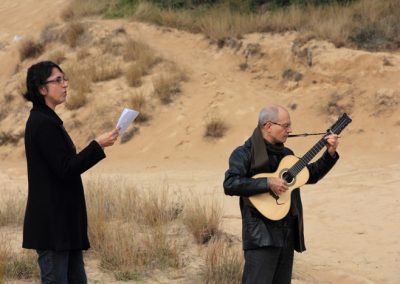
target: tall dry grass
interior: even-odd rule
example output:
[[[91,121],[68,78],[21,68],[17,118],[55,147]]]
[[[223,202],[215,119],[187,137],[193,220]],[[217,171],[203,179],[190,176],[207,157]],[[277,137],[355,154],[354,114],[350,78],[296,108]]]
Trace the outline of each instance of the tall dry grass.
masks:
[[[179,254],[179,249],[173,237],[169,237],[169,225],[178,218],[182,210],[182,206],[177,196],[171,193],[167,187],[163,186],[159,188],[149,190],[140,190],[127,184],[126,180],[122,178],[112,178],[106,179],[99,177],[92,177],[86,183],[86,191],[89,220],[89,234],[93,250],[99,256],[102,268],[114,272],[116,277],[139,277],[147,271],[154,268],[163,269],[168,267],[179,268],[182,264]]]
[[[150,113],[149,115],[150,109],[150,104],[147,99],[142,90],[138,90],[133,93],[129,100],[128,105],[129,107],[138,111],[139,113],[138,117],[135,120],[136,122],[141,123],[148,121],[150,118]]]
[[[229,244],[225,240],[217,239],[213,239],[208,245],[206,252],[206,258],[205,260],[206,264],[203,272],[205,279],[205,283],[214,284],[228,284],[241,283],[241,279],[243,271],[243,253],[241,248],[235,247]]]
[[[142,78],[147,72],[145,68],[141,65],[135,62],[129,65],[125,73],[125,77],[127,82],[129,86],[134,87],[138,87],[142,85]]]
[[[65,107],[69,110],[76,110],[86,105],[88,101],[86,93],[85,93],[81,91],[76,91],[72,90],[68,92],[68,96],[65,103]]]
[[[218,236],[220,233],[220,227],[222,219],[222,205],[215,200],[211,200],[207,202],[203,202],[197,197],[187,200],[184,211],[183,222],[190,232],[194,237],[198,244],[204,244],[210,241],[214,237]]]
[[[184,196],[181,192],[170,189],[166,182],[141,188],[136,187],[123,176],[102,176],[84,176],[85,191],[88,214],[89,234],[92,249],[90,254],[85,257],[95,257],[99,259],[100,268],[114,275],[115,279],[119,281],[144,281],[152,271],[157,270],[179,271],[187,265],[187,256],[185,252],[194,237],[199,244],[203,244],[220,235],[220,228],[222,208],[220,203],[214,200]],[[27,279],[35,281],[38,277],[38,270],[35,253],[29,251],[22,254],[12,251],[9,236],[0,235],[0,281],[13,281],[17,279]],[[205,282],[216,283],[209,279],[217,279],[225,283],[231,279],[231,275],[222,271],[233,271],[237,269],[237,264],[232,259],[229,253],[222,250],[221,256],[225,259],[213,260],[211,252],[206,252],[206,268],[204,275]],[[24,205],[24,199],[19,200],[12,198],[1,204],[0,208],[6,208],[0,215],[2,221],[1,226],[16,223],[21,224]],[[199,246],[199,250],[209,249],[209,247]]]
[[[343,5],[334,2],[328,5],[293,5],[279,9],[262,9],[256,13],[232,9],[229,5],[221,4],[208,7],[198,7],[194,9],[163,9],[147,1],[141,1],[136,5],[132,6],[131,15],[138,20],[195,32],[200,32],[204,34],[214,42],[219,42],[229,38],[239,38],[249,32],[274,32],[297,31],[303,34],[308,34],[314,37],[330,41],[339,46],[343,45],[371,50],[392,49],[399,49],[399,36],[400,23],[397,16],[400,12],[400,2],[396,0],[381,1],[377,0],[362,0]]]
[[[48,60],[53,62],[59,65],[63,62],[66,58],[65,52],[60,50],[55,50],[57,51],[51,52],[48,56]]]
[[[66,7],[61,13],[61,18],[65,21],[69,21],[82,18],[82,17],[89,16],[99,15],[105,12],[110,5],[114,5],[118,2],[115,0],[72,0],[69,6]]]
[[[167,73],[163,73],[153,78],[152,80],[154,88],[154,92],[155,96],[159,99],[162,104],[168,104],[172,102],[174,97],[175,96],[181,92],[180,82],[178,78],[172,74]]]
[[[67,109],[73,110],[78,109],[84,106],[88,102],[87,98],[87,94],[91,92],[91,85],[93,80],[94,70],[93,63],[89,63],[83,60],[81,61],[70,61],[67,65],[62,67],[66,75],[69,79],[69,89],[67,99],[65,105]]]
[[[147,45],[141,42],[136,41],[131,39],[128,39],[123,46],[122,53],[123,59],[127,62],[131,62],[126,71],[125,75],[128,85],[135,87],[139,87],[142,83],[142,77],[150,73],[150,71],[161,59],[155,55],[154,51]]]
[[[94,63],[89,66],[91,66],[92,78],[93,82],[97,82],[111,80],[119,77],[122,73],[122,71],[119,62],[116,62],[116,60],[110,57],[104,56],[100,56],[94,59]]]
[[[69,47],[74,48],[79,45],[79,44],[83,37],[85,33],[87,28],[86,27],[82,22],[72,22],[67,24],[63,32],[62,41],[69,46]]]
[[[187,81],[188,77],[183,69],[181,69],[173,62],[169,61],[165,61],[158,75],[153,77],[152,80],[154,90],[154,94],[159,100],[163,104],[168,104],[172,102],[175,96],[181,93],[181,83]]]
[[[31,251],[25,251],[21,254],[18,254],[11,250],[11,246],[9,240],[9,236],[3,235],[5,234],[0,234],[0,283],[12,283],[16,280],[25,279],[33,279],[38,278],[39,274],[35,253]]]
[[[3,200],[1,200],[0,205],[0,226],[15,225],[21,225],[23,221],[26,203],[27,202],[23,199],[15,196],[11,196],[7,197],[3,197]]]
[[[134,39],[128,39],[124,44],[122,50],[122,54],[124,61],[142,61],[146,63],[145,65],[150,66],[155,63],[157,59],[155,55],[154,56],[154,51],[146,44],[142,42],[133,40]]]

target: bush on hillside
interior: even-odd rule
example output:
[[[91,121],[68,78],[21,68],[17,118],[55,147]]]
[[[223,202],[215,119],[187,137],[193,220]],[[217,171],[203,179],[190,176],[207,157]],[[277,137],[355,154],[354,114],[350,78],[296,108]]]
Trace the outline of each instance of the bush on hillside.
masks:
[[[356,0],[148,0],[146,1],[157,5],[163,8],[173,9],[192,8],[200,6],[227,5],[233,10],[248,11],[254,11],[263,6],[273,7],[277,8],[282,7],[286,7],[292,5],[316,5],[314,6],[329,4],[336,4],[346,5]],[[121,5],[135,5],[140,1],[134,0],[120,0]]]
[[[43,53],[44,49],[44,45],[42,43],[36,42],[30,39],[29,39],[22,41],[19,47],[19,54],[21,62],[29,58],[35,58],[39,56]]]
[[[226,123],[222,118],[213,116],[212,117],[207,119],[206,129],[205,130],[204,137],[213,138],[219,138],[223,137],[228,129],[228,127]]]

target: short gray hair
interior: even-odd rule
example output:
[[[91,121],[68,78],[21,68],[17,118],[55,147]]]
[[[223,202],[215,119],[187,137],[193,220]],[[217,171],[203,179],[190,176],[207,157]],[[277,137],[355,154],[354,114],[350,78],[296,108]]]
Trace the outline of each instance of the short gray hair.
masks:
[[[268,121],[275,122],[278,120],[278,107],[274,105],[270,105],[270,106],[265,107],[260,111],[258,121],[259,126],[263,127],[262,126]]]

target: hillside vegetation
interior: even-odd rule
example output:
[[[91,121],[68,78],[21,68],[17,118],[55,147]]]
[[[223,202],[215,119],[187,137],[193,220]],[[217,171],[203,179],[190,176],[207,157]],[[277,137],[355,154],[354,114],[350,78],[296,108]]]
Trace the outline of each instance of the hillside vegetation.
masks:
[[[190,31],[203,33],[213,41],[221,44],[229,38],[239,38],[245,34],[253,32],[271,32],[276,33],[288,31],[297,31],[307,36],[330,41],[338,47],[345,46],[373,51],[398,49],[400,44],[400,25],[398,18],[400,11],[400,2],[395,0],[380,1],[376,0],[250,0],[243,1],[235,0],[171,0],[167,1],[153,0],[144,1],[134,0],[126,0],[102,1],[86,0],[82,1],[74,0],[68,9],[63,12],[64,19],[71,20],[90,15],[100,15],[106,18],[126,17],[156,24]]]

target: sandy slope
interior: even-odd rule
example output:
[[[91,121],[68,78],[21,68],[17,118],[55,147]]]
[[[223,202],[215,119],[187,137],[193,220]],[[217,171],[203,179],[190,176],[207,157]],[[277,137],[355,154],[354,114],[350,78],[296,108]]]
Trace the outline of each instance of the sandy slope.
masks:
[[[126,175],[138,184],[156,184],[164,180],[172,187],[184,190],[188,189],[223,201],[225,213],[223,226],[225,231],[240,237],[240,216],[237,198],[224,196],[221,185],[229,154],[250,135],[255,125],[259,109],[266,103],[274,102],[293,107],[292,118],[295,132],[323,131],[336,119],[337,114],[326,114],[327,104],[336,103],[336,107],[348,111],[355,121],[343,132],[340,148],[341,159],[332,172],[318,185],[303,187],[307,252],[296,256],[294,283],[396,283],[400,281],[399,211],[400,193],[397,189],[400,181],[399,166],[400,141],[399,94],[400,56],[396,54],[367,52],[335,48],[328,43],[311,40],[303,46],[313,49],[313,65],[309,68],[302,57],[294,55],[292,43],[296,34],[274,35],[251,34],[244,37],[242,47],[218,49],[201,36],[147,25],[117,20],[113,21],[91,22],[94,33],[101,34],[123,26],[133,38],[144,42],[165,58],[172,60],[187,71],[191,80],[183,84],[183,94],[168,106],[158,107],[149,125],[141,128],[140,133],[130,142],[107,149],[107,159],[93,169],[94,173]],[[24,1],[24,5],[5,0],[0,5],[0,41],[4,43],[4,48],[0,50],[0,58],[4,63],[0,78],[9,78],[18,62],[13,35],[38,34],[45,23],[53,20],[54,14],[67,1]],[[7,148],[0,151],[6,159],[0,161],[0,177],[5,189],[25,186],[24,162],[21,147],[16,155],[10,155]],[[209,115],[219,115],[228,122],[229,129],[221,140],[205,140],[203,136],[205,123]],[[300,156],[317,141],[316,137],[291,139],[287,144]],[[249,69],[240,72],[239,65],[244,62],[244,51],[248,43],[259,45],[263,54],[249,57]],[[282,79],[282,72],[288,68],[301,72],[305,77],[298,83]],[[89,276],[108,283],[107,276],[96,274],[95,263],[89,263]],[[114,82],[102,85],[101,92],[118,96]],[[80,131],[75,129],[71,133],[75,139],[79,139]],[[1,121],[1,127],[9,127],[9,119]],[[69,118],[68,113],[62,109],[62,117]],[[27,33],[27,17],[30,25]],[[388,59],[391,65],[383,64]]]

